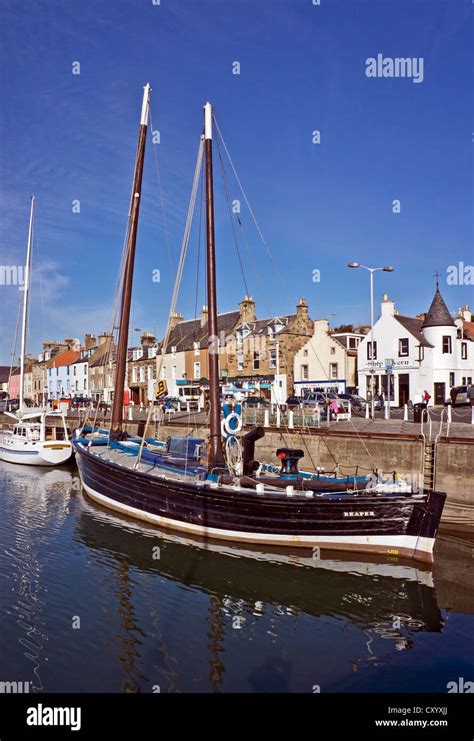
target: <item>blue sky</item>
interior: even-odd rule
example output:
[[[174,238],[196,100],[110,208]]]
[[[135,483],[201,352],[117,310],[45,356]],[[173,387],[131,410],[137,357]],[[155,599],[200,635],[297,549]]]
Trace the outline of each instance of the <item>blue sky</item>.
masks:
[[[153,149],[159,162],[172,264],[177,263],[202,123],[202,105],[210,99],[238,172],[285,284],[275,275],[244,206],[241,214],[252,256],[241,241],[247,281],[260,316],[291,312],[301,295],[307,298],[313,318],[335,313],[332,324],[369,320],[369,285],[366,271],[349,271],[345,266],[351,259],[373,266],[393,264],[397,272],[376,275],[376,299],[387,290],[401,313],[412,314],[428,309],[434,290],[434,272],[440,270],[440,287],[451,311],[472,300],[472,285],[446,285],[446,268],[460,261],[473,265],[472,216],[472,3],[468,0],[322,0],[318,7],[309,0],[165,0],[110,0],[73,2],[2,0],[0,203],[0,265],[18,265],[24,261],[30,194],[37,195],[37,222],[29,349],[37,354],[43,338],[77,337],[111,328],[112,302],[127,216],[143,84],[151,82],[153,127],[160,130],[160,145],[147,144],[141,219],[138,240],[132,326],[163,333],[174,276],[169,266]],[[218,157],[215,151],[216,219],[220,311],[232,310],[244,294],[223,188]],[[366,59],[380,53],[387,57],[423,57],[424,80],[366,77]],[[1,286],[0,363],[9,361],[20,294],[16,287]],[[198,230],[194,229],[178,308],[188,317],[194,316]],[[202,278],[198,290],[198,307],[205,301]],[[391,211],[394,198],[401,200],[401,213]],[[161,270],[161,283],[152,282],[152,270]],[[312,131],[321,131],[321,144],[313,144]],[[234,61],[241,62],[240,75],[231,74]],[[80,61],[80,75],[71,74],[74,61]],[[74,199],[80,200],[80,214],[71,211]],[[231,198],[240,197],[231,177]],[[313,282],[313,270],[320,270],[320,282]]]

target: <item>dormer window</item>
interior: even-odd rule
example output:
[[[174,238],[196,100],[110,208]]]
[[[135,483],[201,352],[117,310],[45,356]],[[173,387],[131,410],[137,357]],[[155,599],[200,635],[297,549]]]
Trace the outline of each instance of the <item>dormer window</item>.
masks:
[[[195,355],[199,355],[200,351],[200,349],[199,342],[195,342],[197,341],[193,342],[193,346],[194,352]]]

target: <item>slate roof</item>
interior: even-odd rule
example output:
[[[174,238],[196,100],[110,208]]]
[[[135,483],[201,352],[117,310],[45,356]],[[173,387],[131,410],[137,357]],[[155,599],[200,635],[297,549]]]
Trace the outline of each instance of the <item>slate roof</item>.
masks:
[[[175,347],[177,352],[189,350],[193,350],[195,342],[199,343],[199,347],[207,347],[208,327],[207,322],[202,328],[200,318],[182,321],[177,324],[170,334],[167,347],[166,352],[171,352],[171,348]],[[240,318],[239,310],[218,314],[218,333],[223,332],[226,334],[233,332]]]
[[[8,382],[10,375],[10,366],[0,366],[0,382],[1,384],[6,383]],[[12,373],[12,375],[16,375],[20,372],[18,368],[13,368]]]
[[[455,326],[454,322],[448,309],[442,297],[438,288],[437,288],[432,302],[422,326],[423,328],[441,326]]]
[[[422,328],[424,324],[422,320],[407,316],[403,316],[396,314],[394,318],[413,336],[418,340],[420,345],[426,347],[433,347],[433,345],[428,342],[422,333]]]

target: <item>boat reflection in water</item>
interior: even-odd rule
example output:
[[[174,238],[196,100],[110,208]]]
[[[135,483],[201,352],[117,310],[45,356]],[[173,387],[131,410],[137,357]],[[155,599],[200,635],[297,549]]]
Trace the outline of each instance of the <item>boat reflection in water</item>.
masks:
[[[0,462],[0,611],[2,623],[0,650],[5,677],[30,682],[30,691],[71,692],[312,692],[318,685],[322,691],[446,691],[446,683],[456,676],[467,676],[466,657],[473,626],[473,565],[469,543],[440,535],[434,565],[358,554],[274,551],[270,553],[218,543],[189,540],[102,509],[83,495],[75,468],[36,469]],[[80,618],[80,630],[73,630],[76,617]]]
[[[42,545],[41,529],[45,521],[49,523],[51,538],[61,527],[67,514],[63,493],[69,491],[73,483],[73,473],[70,467],[60,467],[50,468],[26,466],[0,461],[0,494],[4,497],[11,495],[11,512],[3,504],[1,508],[2,524],[1,533],[2,549],[1,572],[3,585],[8,584],[5,594],[0,588],[1,602],[0,609],[15,621],[15,628],[12,632],[14,650],[21,656],[16,662],[28,678],[30,692],[39,692],[45,689],[42,669],[47,653],[50,630],[46,616],[48,611],[48,596],[45,584],[45,575],[51,555]],[[6,637],[11,636],[5,618],[2,622],[2,629]],[[10,542],[6,543],[4,528],[14,532]],[[4,674],[7,668],[4,655]],[[13,493],[10,485],[13,480],[14,486]]]
[[[209,690],[221,691],[225,669],[224,646],[230,628],[245,631],[247,641],[258,639],[258,618],[271,611],[270,627],[277,635],[282,618],[308,617],[337,619],[364,633],[359,652],[351,661],[354,672],[360,661],[377,659],[374,638],[390,642],[386,649],[399,651],[411,648],[415,634],[422,632],[441,633],[443,623],[434,588],[431,566],[374,557],[370,560],[355,560],[351,555],[305,552],[297,548],[295,554],[289,554],[287,548],[266,553],[256,548],[249,550],[214,542],[196,541],[112,515],[85,499],[78,525],[78,534],[90,550],[107,551],[116,558],[116,592],[126,638],[121,662],[129,675],[123,689],[140,692],[139,652],[137,648],[141,642],[133,607],[133,586],[137,579],[128,580],[129,574],[138,572],[158,575],[207,596]],[[283,658],[274,658],[264,662],[261,668],[248,677],[251,690],[288,690],[285,674],[287,663]],[[177,691],[175,661],[164,637],[164,626],[157,633],[163,662],[161,691]]]

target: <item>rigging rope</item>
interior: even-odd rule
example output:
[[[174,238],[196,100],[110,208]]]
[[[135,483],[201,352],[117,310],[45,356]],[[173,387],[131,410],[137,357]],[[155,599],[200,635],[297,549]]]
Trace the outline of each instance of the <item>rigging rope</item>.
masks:
[[[283,288],[288,299],[290,299],[289,291],[279,272],[276,264],[259,225],[237,172],[224,139],[215,115],[213,113],[213,119],[219,136],[237,182],[261,240],[272,265],[273,269]],[[312,339],[307,340],[312,352],[325,375],[329,375],[314,347]],[[364,441],[351,419],[350,422],[357,436],[375,467],[375,462]],[[337,461],[332,453],[327,442],[326,443],[328,450],[337,465]],[[242,222],[238,219],[242,232],[244,233]],[[258,274],[254,265],[254,271]],[[278,399],[276,404],[280,406]],[[311,436],[311,432],[308,428],[308,432]],[[285,425],[288,433],[289,428]],[[280,433],[283,440],[284,436]],[[218,150],[220,156],[219,145]]]

